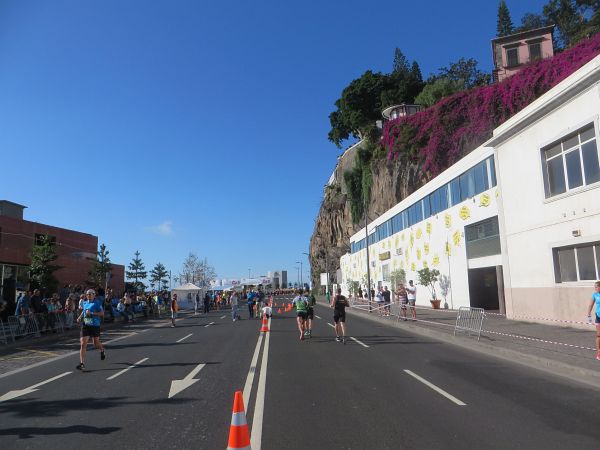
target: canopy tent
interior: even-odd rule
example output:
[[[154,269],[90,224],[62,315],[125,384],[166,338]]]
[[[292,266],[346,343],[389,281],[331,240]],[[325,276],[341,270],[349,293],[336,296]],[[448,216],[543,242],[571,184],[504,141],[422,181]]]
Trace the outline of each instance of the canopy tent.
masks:
[[[229,286],[213,286],[208,290],[216,291],[220,291],[218,292],[225,291],[229,291],[233,289],[235,287]]]
[[[203,295],[203,289],[197,286],[192,283],[186,283],[182,285],[173,289],[172,292],[173,294],[177,294],[179,307],[183,309],[192,308],[194,307],[196,292],[202,297]]]

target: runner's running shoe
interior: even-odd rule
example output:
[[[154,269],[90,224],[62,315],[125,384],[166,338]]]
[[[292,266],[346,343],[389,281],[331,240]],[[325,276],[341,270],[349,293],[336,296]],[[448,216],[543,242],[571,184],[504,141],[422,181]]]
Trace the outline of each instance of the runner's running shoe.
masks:
[[[341,342],[341,338],[339,337],[337,337],[335,338],[336,342]]]
[[[85,365],[82,363],[81,363],[76,366],[77,371],[78,370],[83,371],[85,370]]]
[[[106,355],[105,350],[102,350],[100,354],[100,356],[101,360],[105,360],[106,359]]]

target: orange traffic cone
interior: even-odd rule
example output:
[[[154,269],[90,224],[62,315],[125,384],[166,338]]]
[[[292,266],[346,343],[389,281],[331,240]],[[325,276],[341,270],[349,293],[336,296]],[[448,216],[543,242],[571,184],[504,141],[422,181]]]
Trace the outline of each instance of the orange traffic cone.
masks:
[[[280,307],[278,310],[278,314],[282,314],[282,310]]]
[[[263,315],[262,326],[260,332],[269,332],[268,324],[268,320],[266,315],[267,314]]]
[[[241,391],[236,391],[234,399],[232,418],[231,422],[229,438],[227,450],[237,450],[244,449],[251,450],[249,432],[245,414],[243,396]]]

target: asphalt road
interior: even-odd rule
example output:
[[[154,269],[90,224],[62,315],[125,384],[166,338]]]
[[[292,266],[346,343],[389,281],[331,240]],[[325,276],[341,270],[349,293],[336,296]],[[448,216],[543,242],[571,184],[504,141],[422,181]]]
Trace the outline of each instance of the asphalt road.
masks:
[[[107,345],[107,361],[100,360],[98,351],[89,351],[86,374],[75,371],[78,356],[67,352],[61,358],[6,376],[0,375],[0,449],[42,448],[47,449],[93,448],[162,449],[176,448],[226,449],[234,391],[243,389],[254,449],[463,449],[531,449],[600,448],[600,431],[597,425],[600,395],[596,390],[543,372],[462,349],[353,316],[347,316],[350,339],[345,345],[334,341],[330,308],[317,306],[312,338],[300,342],[293,313],[274,314],[270,332],[259,338],[260,321],[244,320],[232,323],[228,312],[212,311],[207,317],[185,316],[174,329],[157,322],[143,324]]]

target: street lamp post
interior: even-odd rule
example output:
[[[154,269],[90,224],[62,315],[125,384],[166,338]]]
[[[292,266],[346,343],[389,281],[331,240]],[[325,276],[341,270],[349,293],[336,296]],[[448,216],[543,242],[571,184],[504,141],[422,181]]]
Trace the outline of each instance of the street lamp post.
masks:
[[[307,256],[307,259],[310,265],[310,257],[309,253],[303,252],[302,254]],[[310,271],[309,274],[309,287],[311,283],[310,282]]]
[[[367,273],[367,282],[368,288],[367,286],[368,291],[367,295],[369,306],[369,313],[372,313],[371,306],[371,289],[370,268],[369,245],[368,223],[368,219],[367,208],[368,208],[366,195],[364,198],[364,205],[365,227],[365,237],[366,251]]]
[[[297,264],[300,264],[300,288],[303,289],[303,275],[302,262],[300,261],[297,262]]]

